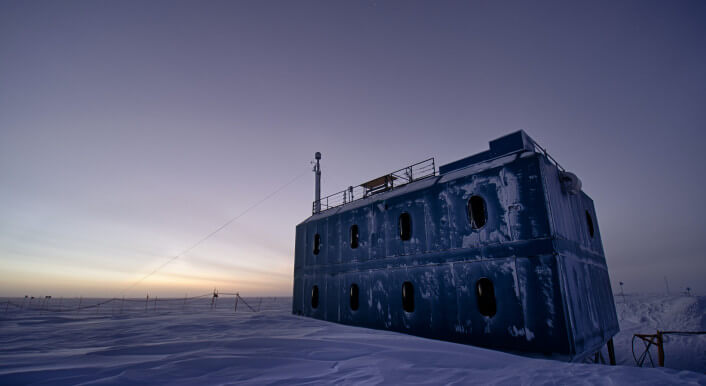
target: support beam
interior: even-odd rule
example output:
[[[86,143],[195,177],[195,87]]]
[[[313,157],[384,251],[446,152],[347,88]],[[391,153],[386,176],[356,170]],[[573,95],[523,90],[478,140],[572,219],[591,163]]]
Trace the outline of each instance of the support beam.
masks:
[[[615,366],[616,364],[616,359],[613,338],[612,338],[607,342],[607,346],[609,357],[609,359],[610,365]]]

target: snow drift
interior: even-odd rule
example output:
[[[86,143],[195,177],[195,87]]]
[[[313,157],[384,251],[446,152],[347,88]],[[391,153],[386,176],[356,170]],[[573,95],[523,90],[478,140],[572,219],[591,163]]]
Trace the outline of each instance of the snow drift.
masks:
[[[255,313],[240,309],[234,314],[232,299],[221,299],[216,310],[211,310],[209,299],[200,299],[198,305],[175,302],[170,306],[125,308],[117,304],[76,312],[0,310],[0,384],[209,384],[374,383],[479,384],[609,384],[637,383],[659,385],[679,383],[706,385],[705,365],[696,359],[694,371],[567,363],[543,359],[535,359],[469,346],[425,339],[403,334],[347,326],[291,315],[291,299],[270,299],[262,301],[262,312]],[[618,308],[625,313],[623,332],[618,342],[633,329],[641,330],[663,322],[664,315],[693,310],[693,316],[671,318],[675,323],[704,316],[703,298],[627,297],[628,302]],[[630,364],[628,347],[616,347],[620,363]],[[680,351],[669,342],[667,349],[667,364],[671,365],[671,356]]]

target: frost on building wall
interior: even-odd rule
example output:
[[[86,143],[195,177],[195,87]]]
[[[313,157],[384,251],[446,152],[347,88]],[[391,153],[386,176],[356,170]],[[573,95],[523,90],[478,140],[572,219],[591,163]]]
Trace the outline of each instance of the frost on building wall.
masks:
[[[599,229],[592,200],[582,191],[579,179],[565,171],[524,132],[520,131],[490,142],[490,150],[441,166],[437,172],[432,159],[314,202],[312,216],[296,226],[293,313],[344,324],[403,332],[410,334],[510,351],[550,355],[572,360],[581,359],[597,351],[618,332],[618,323]]]

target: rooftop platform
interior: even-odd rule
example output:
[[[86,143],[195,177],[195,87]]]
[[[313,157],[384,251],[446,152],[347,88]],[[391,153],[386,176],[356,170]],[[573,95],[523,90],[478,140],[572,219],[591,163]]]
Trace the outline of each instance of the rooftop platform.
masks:
[[[316,214],[319,207],[321,212],[331,209],[380,193],[395,189],[416,181],[450,172],[519,152],[531,151],[543,154],[561,170],[565,171],[547,152],[522,130],[495,139],[489,142],[489,150],[440,166],[437,173],[434,157],[392,172],[355,186],[351,186],[348,188],[320,199],[317,206],[317,201],[312,202],[312,214]]]

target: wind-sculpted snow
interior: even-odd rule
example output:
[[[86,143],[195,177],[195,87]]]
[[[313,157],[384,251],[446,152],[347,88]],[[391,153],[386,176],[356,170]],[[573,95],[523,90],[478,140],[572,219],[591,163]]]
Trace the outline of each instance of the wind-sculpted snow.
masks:
[[[657,295],[643,295],[627,294],[623,296],[616,295],[615,300],[621,331],[615,338],[616,350],[624,354],[618,357],[618,363],[634,366],[635,362],[632,356],[632,338],[634,334],[655,334],[657,330],[664,331],[706,331],[706,297],[701,296]],[[670,368],[696,371],[706,374],[706,335],[696,335],[682,336],[669,334],[664,337],[665,366]],[[635,345],[635,355],[639,356],[644,349],[644,345],[637,339]],[[652,346],[651,353],[653,360],[657,363],[657,349]]]
[[[651,384],[706,384],[706,375],[694,372],[665,369],[642,369],[631,367],[565,363],[557,361],[527,358],[465,345],[430,340],[402,334],[347,326],[291,315],[291,299],[263,299],[261,312],[254,313],[241,306],[233,313],[233,299],[220,299],[217,309],[211,311],[209,299],[200,299],[198,304],[176,302],[145,308],[139,303],[130,309],[119,303],[104,307],[67,312],[10,309],[0,311],[0,384],[237,384],[392,384],[413,383],[438,384]],[[248,299],[248,303],[259,305],[256,301]]]

